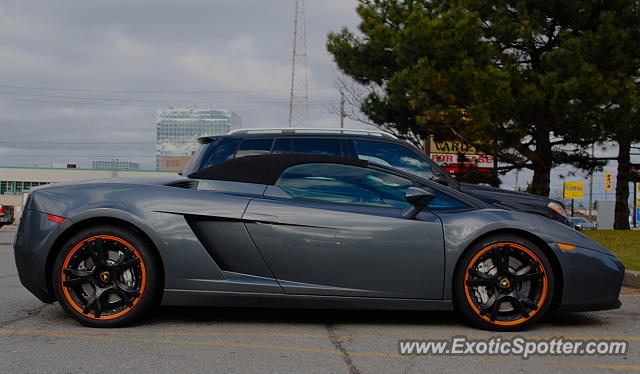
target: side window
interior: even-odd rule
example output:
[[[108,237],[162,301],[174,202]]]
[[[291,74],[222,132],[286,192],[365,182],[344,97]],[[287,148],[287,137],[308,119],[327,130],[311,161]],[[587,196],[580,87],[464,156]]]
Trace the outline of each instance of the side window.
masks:
[[[213,154],[210,160],[206,164],[203,168],[207,167],[232,159],[237,149],[239,141],[231,141],[220,144],[214,148],[212,144],[210,147],[215,149],[215,154]]]
[[[193,156],[183,171],[183,175],[188,175],[224,161],[232,159],[239,145],[239,140],[232,140],[230,141],[215,141],[211,143],[201,145],[200,147]]]
[[[376,206],[403,208],[408,206],[405,197],[406,189],[412,185],[413,181],[390,174],[366,168],[339,164],[318,163],[314,164],[305,164],[293,166],[285,170],[280,176],[276,185],[295,198],[318,200],[336,203],[345,203]]]
[[[322,138],[281,138],[276,140],[276,141],[273,151],[274,154],[290,153],[315,154],[324,154],[336,156],[342,156],[340,139]]]
[[[400,145],[386,142],[366,140],[354,140],[355,148],[359,159],[366,160],[372,163],[376,163],[385,166],[390,166],[418,176],[427,179],[433,177],[433,171],[431,166],[426,161],[409,149]]]
[[[273,141],[273,139],[247,139],[243,140],[238,149],[236,153],[235,158],[258,155],[267,155],[271,153],[271,149]]]
[[[279,138],[275,140],[275,143],[273,147],[273,154],[280,154],[293,153],[292,140],[291,138]]]

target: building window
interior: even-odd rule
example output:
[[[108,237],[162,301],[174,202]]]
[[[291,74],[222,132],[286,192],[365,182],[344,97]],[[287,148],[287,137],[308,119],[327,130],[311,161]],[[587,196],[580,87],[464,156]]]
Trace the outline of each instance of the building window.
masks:
[[[44,182],[22,181],[0,181],[0,195],[22,195],[23,193],[28,192],[30,188],[42,185],[49,184],[52,182]]]

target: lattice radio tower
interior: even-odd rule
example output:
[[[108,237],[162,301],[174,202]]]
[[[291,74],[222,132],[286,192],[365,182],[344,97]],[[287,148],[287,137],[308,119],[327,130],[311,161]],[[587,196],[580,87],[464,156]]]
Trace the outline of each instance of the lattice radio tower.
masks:
[[[292,60],[292,66],[289,121],[289,127],[304,125],[308,115],[308,98],[307,59],[307,42],[306,29],[305,0],[296,0],[295,7],[294,30]]]

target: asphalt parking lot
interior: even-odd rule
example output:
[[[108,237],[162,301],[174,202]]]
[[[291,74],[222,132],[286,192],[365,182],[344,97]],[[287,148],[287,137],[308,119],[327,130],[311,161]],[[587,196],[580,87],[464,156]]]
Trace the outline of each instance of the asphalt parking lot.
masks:
[[[625,289],[622,296],[623,308],[614,311],[553,315],[530,331],[516,334],[496,334],[467,327],[452,313],[345,311],[327,311],[197,308],[160,308],[140,324],[128,328],[107,330],[86,328],[66,316],[56,304],[43,304],[20,285],[14,263],[12,244],[16,230],[15,226],[0,228],[0,372],[11,373],[123,372],[133,370],[137,373],[216,372],[266,373],[273,372],[320,373],[413,373],[432,372],[451,373],[472,372],[539,372],[543,371],[577,373],[612,371],[640,372],[640,290]],[[444,339],[462,335],[476,338],[496,336],[559,337],[583,340],[594,339],[618,339],[630,342],[626,357],[536,357],[525,360],[515,357],[460,356],[452,357],[407,357],[398,355],[397,340],[402,339],[437,338]]]

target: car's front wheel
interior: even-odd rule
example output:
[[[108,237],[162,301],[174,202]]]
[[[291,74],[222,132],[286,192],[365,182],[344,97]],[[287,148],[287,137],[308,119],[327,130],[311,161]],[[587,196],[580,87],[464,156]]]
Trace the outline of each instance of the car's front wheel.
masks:
[[[462,257],[454,276],[454,299],[456,307],[468,321],[481,328],[496,331],[516,331],[526,329],[542,317],[551,304],[554,291],[554,276],[552,267],[545,253],[533,243],[523,238],[512,235],[503,235],[488,238],[470,248]]]
[[[52,273],[52,282],[55,294],[60,304],[73,318],[86,325],[94,327],[116,327],[128,324],[141,316],[153,305],[160,295],[160,283],[157,257],[148,241],[134,231],[118,226],[100,226],[83,230],[72,237],[62,248],[56,259]]]

